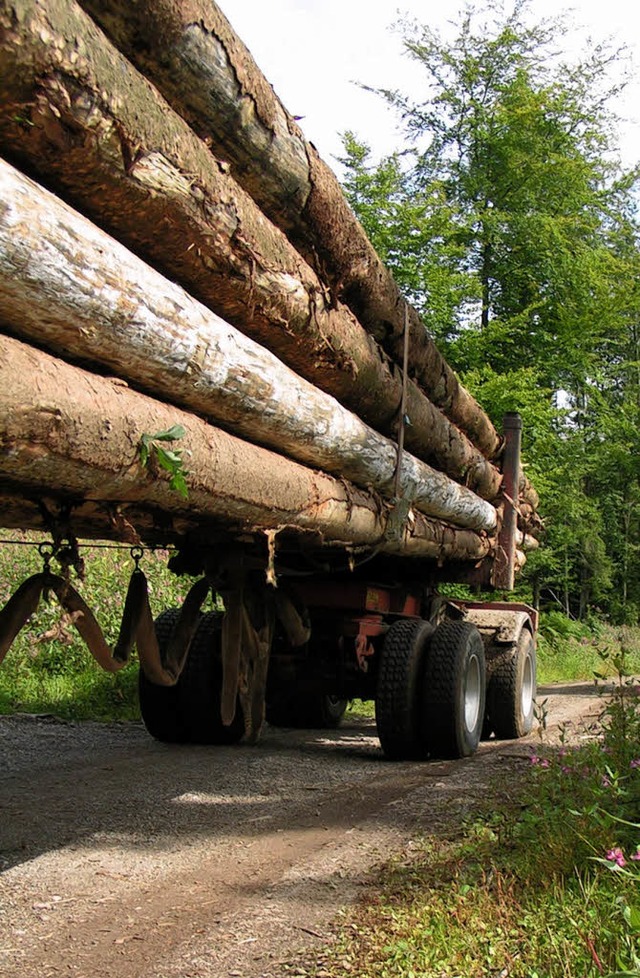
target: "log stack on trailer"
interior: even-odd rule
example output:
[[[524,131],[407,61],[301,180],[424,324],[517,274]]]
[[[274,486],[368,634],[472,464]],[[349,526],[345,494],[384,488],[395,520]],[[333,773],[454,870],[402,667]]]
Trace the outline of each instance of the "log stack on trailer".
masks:
[[[519,605],[481,607],[439,600],[437,582],[451,579],[509,591],[527,546],[538,545],[537,495],[520,468],[518,418],[510,417],[503,438],[457,379],[367,240],[332,174],[300,132],[213,0],[0,0],[0,446],[1,525],[51,532],[54,553],[74,551],[78,537],[176,546],[172,569],[204,577],[183,611],[167,610],[152,629],[136,584],[126,605],[122,639],[110,659],[90,628],[85,636],[101,664],[119,669],[136,640],[141,657],[141,707],[149,730],[161,739],[224,742],[258,735],[266,710],[271,723],[335,724],[352,696],[375,699],[381,745],[393,757],[469,754],[483,731],[517,737],[531,728],[535,687],[535,613]],[[0,657],[29,609],[23,596],[0,614]],[[199,610],[211,588],[224,599],[225,613]],[[58,582],[54,588],[63,604],[81,599]]]

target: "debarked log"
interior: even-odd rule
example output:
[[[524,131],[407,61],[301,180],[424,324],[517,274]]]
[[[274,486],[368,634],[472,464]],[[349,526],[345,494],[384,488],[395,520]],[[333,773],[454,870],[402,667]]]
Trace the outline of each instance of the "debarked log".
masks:
[[[347,202],[337,180],[279,100],[249,53],[213,0],[193,0],[179,5],[173,0],[79,0],[139,69],[145,73],[222,159],[228,160],[236,177],[275,224],[281,227],[323,279],[329,282],[336,298],[347,303],[362,323],[399,364],[402,360],[405,308],[410,321],[412,373],[428,395],[489,459],[496,457],[502,443],[491,422],[447,364],[413,308],[408,307],[389,271],[385,268]]]
[[[178,403],[223,424],[249,440],[265,444],[293,458],[392,497],[398,489],[418,510],[459,525],[492,532],[496,525],[496,510],[490,503],[404,451],[398,467],[398,448],[331,397],[298,376],[274,355],[238,331],[65,204],[0,159],[0,317],[15,332],[74,359],[92,362],[172,403]]]
[[[485,534],[457,529],[412,513],[400,532],[385,536],[393,511],[374,495],[214,428],[198,417],[134,391],[117,380],[101,377],[61,361],[16,339],[0,334],[0,496],[13,500],[10,509],[0,512],[0,525],[9,517],[13,526],[23,516],[37,512],[33,501],[43,497],[65,503],[71,528],[75,506],[87,522],[93,509],[107,536],[126,539],[127,511],[163,515],[166,539],[172,539],[174,519],[183,530],[195,526],[220,525],[236,532],[295,528],[321,535],[328,543],[379,548],[381,552],[444,560],[450,558],[478,561],[490,554],[492,543]],[[167,475],[141,465],[139,447],[141,435],[178,425],[186,429],[181,445],[189,469],[187,501],[170,486]],[[163,529],[156,519],[156,525],[144,524],[142,534],[158,539]]]
[[[32,0],[0,0],[0,146],[16,160],[36,173],[72,203],[234,325],[272,351],[313,384],[330,394],[382,433],[395,436],[402,393],[402,374],[344,305],[333,308],[325,286],[284,235],[265,216],[186,123],[112,45],[84,12],[70,0],[49,0],[45,5]],[[491,501],[498,495],[501,474],[410,380],[408,386],[406,448]]]

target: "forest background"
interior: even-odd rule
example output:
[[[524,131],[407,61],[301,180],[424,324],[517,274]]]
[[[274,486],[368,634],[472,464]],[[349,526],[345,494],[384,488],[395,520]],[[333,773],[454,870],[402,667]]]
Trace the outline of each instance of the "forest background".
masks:
[[[566,58],[568,23],[563,16],[532,25],[528,2],[519,2],[508,15],[494,2],[467,8],[446,40],[434,29],[408,21],[400,25],[406,50],[423,68],[424,86],[411,94],[382,90],[377,93],[399,113],[405,138],[399,151],[374,164],[367,145],[351,132],[344,134],[344,190],[379,253],[454,367],[499,427],[506,411],[521,412],[526,470],[539,492],[546,529],[544,546],[530,556],[519,588],[523,595],[582,620],[594,614],[617,624],[637,624],[640,617],[640,349],[638,167],[624,168],[617,149],[618,123],[614,110],[625,83],[628,52],[606,43],[593,46],[584,58]]]

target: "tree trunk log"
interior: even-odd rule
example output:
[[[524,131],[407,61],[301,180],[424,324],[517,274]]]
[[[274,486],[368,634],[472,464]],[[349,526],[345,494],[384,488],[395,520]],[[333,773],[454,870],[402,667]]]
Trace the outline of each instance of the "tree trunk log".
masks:
[[[88,16],[69,0],[0,0],[0,59],[0,144],[17,160],[39,174],[87,214],[234,325],[271,350],[296,371],[387,435],[395,432],[402,391],[401,375],[346,307],[332,308],[324,286],[280,230],[272,225],[183,120],[173,112],[159,94],[108,42]],[[406,448],[489,499],[497,498],[501,475],[411,382],[408,391],[407,411],[412,423],[406,434]]]
[[[0,517],[2,526],[43,526],[42,499],[53,500],[72,511],[66,517],[72,529],[95,526],[99,536],[134,539],[138,514],[141,518],[140,535],[145,539],[170,541],[186,529],[196,527],[203,540],[208,529],[239,533],[296,528],[345,546],[371,546],[388,553],[442,560],[451,558],[476,561],[489,555],[491,545],[486,535],[452,528],[417,514],[397,538],[385,539],[390,512],[375,496],[212,427],[202,419],[127,388],[121,382],[91,374],[0,333],[0,498],[10,500]],[[188,462],[188,501],[170,488],[166,475],[141,466],[139,448],[141,434],[165,429],[181,423],[187,431],[181,445]]]
[[[392,277],[379,258],[346,201],[337,180],[283,106],[251,56],[213,0],[190,0],[181,4],[173,0],[79,0],[142,72],[149,76],[172,105],[212,147],[213,151],[231,164],[233,173],[274,223],[281,227],[322,278],[330,283],[336,301],[344,301],[398,364],[402,362],[403,334],[406,303]],[[464,431],[487,458],[496,458],[502,443],[491,422],[445,362],[413,307],[409,307],[412,373],[433,402]]]
[[[0,159],[0,316],[15,332],[74,359],[97,364],[166,400],[199,412],[251,440],[266,444],[298,460],[393,497],[398,448],[329,396],[295,374],[274,355],[233,328],[87,220]],[[408,453],[402,453],[398,488],[420,511],[459,525],[489,531],[496,527],[495,507]]]

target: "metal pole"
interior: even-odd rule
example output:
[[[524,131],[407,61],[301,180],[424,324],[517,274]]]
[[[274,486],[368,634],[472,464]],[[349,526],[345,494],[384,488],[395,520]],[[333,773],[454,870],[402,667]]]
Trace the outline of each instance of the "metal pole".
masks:
[[[498,538],[498,546],[494,568],[494,587],[503,590],[513,590],[515,578],[515,561],[521,444],[522,422],[520,415],[516,413],[507,413],[503,419],[504,447],[502,466],[503,480],[501,491],[502,507],[502,523]]]

